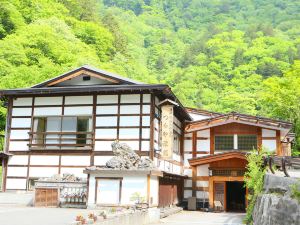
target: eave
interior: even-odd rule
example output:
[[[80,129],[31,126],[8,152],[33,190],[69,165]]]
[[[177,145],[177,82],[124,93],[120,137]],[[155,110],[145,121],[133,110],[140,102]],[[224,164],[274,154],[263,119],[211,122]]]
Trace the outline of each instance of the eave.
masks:
[[[164,84],[133,84],[131,85],[101,85],[79,86],[53,87],[33,88],[27,88],[4,90],[0,90],[0,98],[4,99],[7,97],[20,97],[43,96],[47,96],[70,95],[76,95],[99,94],[126,93],[133,93],[137,92],[154,93],[160,95],[166,98],[169,98],[177,102],[179,106],[177,106],[175,110],[177,110],[180,116],[182,116],[185,120],[190,121],[192,120],[188,113],[186,111],[184,107],[177,98],[171,90],[169,86]]]
[[[206,119],[195,121],[190,122],[186,124],[185,132],[190,132],[202,130],[217,126],[219,126],[231,123],[239,123],[254,126],[256,126],[268,129],[281,130],[285,131],[285,136],[292,127],[292,123],[286,122],[287,121],[278,120],[267,118],[242,114],[233,112],[231,113],[225,114]]]
[[[217,153],[218,154],[204,156],[190,159],[188,160],[190,165],[191,166],[195,166],[212,163],[213,162],[224,160],[235,158],[241,159],[242,160],[246,160],[246,154],[248,153],[236,151],[229,151],[231,152],[227,152]]]

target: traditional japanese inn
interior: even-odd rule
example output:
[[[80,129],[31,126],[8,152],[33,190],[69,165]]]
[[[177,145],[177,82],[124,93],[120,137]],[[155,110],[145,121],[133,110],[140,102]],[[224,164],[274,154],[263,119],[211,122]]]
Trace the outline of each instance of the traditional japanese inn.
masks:
[[[33,191],[40,178],[48,178],[56,175],[73,174],[83,180],[87,188],[87,206],[94,207],[98,205],[133,205],[137,194],[150,207],[165,207],[176,204],[187,206],[189,199],[194,199],[197,210],[204,208],[211,209],[218,208],[225,211],[244,211],[247,206],[247,190],[244,186],[243,177],[247,165],[246,154],[254,149],[264,149],[280,156],[290,156],[293,137],[291,133],[292,124],[284,121],[242,114],[235,112],[225,114],[184,107],[167,84],[145,84],[102,70],[87,66],[83,66],[29,88],[1,90],[0,94],[7,107],[7,117],[4,149],[0,156],[3,168],[2,191],[8,192],[23,191]]]

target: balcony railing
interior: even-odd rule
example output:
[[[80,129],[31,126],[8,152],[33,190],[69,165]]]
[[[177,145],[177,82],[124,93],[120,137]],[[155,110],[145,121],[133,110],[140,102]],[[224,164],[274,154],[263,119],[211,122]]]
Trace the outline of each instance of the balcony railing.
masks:
[[[92,132],[29,132],[30,141],[29,144],[29,148],[32,150],[46,149],[57,150],[74,150],[78,149],[79,150],[83,149],[84,150],[91,150],[93,147],[93,141],[94,133]]]

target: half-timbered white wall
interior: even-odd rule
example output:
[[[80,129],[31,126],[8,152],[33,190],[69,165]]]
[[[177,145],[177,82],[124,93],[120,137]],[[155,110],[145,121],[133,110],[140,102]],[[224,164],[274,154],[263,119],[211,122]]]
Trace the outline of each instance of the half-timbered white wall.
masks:
[[[13,100],[11,124],[8,146],[8,151],[14,154],[9,160],[7,178],[7,189],[26,189],[28,180],[32,178],[51,176],[58,173],[74,173],[81,176],[87,176],[82,174],[84,168],[91,165],[102,166],[113,156],[111,147],[111,143],[117,139],[121,142],[125,142],[135,150],[145,156],[149,155],[150,148],[151,104],[151,94],[115,94],[111,95],[97,95],[95,100],[92,95],[82,96],[75,96],[35,97],[18,98]],[[95,121],[95,134],[94,157],[88,152],[79,154],[73,151],[69,152],[67,151],[36,150],[33,152],[29,150],[29,135],[32,125],[32,119],[36,116],[71,116],[73,115],[78,116],[82,115],[87,116],[92,116]],[[156,150],[159,150],[159,127],[160,120],[158,115],[153,122],[154,132],[153,139],[155,140],[153,145]],[[162,163],[164,170],[180,173],[180,166],[166,163]],[[96,102],[95,111],[95,115],[93,115],[93,105],[94,101]],[[13,188],[13,184],[17,184],[17,187]],[[155,108],[157,114],[159,109]],[[19,167],[12,172],[15,167]],[[17,182],[18,179],[23,182]]]

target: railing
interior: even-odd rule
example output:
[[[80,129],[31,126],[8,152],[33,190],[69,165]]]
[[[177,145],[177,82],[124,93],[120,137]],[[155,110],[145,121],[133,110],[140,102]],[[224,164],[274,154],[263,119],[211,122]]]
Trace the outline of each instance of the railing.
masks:
[[[59,150],[64,149],[84,149],[91,150],[93,146],[93,141],[94,133],[92,132],[29,132],[30,141],[29,144],[29,148],[34,150],[39,149],[57,149]]]
[[[86,204],[87,196],[87,189],[84,185],[84,187],[65,187],[61,189],[61,193],[60,195],[61,201],[61,205],[84,205]]]
[[[283,157],[277,156],[269,156],[264,158],[264,166],[268,166],[270,171],[274,174],[275,174],[275,168],[283,172],[286,177],[290,177],[289,171],[295,169],[300,171],[300,157],[295,157],[287,156]]]

